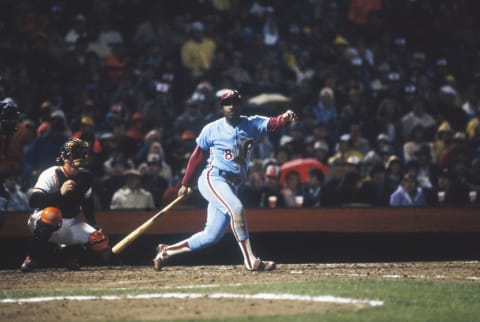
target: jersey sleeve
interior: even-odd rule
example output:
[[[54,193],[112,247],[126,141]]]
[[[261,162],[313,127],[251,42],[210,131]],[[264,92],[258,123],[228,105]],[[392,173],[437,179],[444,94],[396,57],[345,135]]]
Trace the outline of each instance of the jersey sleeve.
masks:
[[[52,167],[42,172],[37,180],[36,185],[35,183],[34,188],[42,190],[44,192],[53,192],[59,190],[58,181],[58,179],[55,173],[55,167]]]
[[[212,142],[212,138],[214,134],[212,129],[213,127],[213,123],[206,125],[201,131],[196,140],[197,145],[203,150],[208,152],[213,143]]]
[[[248,117],[248,118],[254,129],[256,129],[258,138],[259,137],[261,137],[267,134],[269,118],[264,116],[255,115]]]

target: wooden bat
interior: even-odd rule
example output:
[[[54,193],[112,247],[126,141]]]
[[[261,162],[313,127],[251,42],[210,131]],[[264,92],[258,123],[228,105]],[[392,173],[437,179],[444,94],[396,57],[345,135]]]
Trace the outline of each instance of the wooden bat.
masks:
[[[131,243],[147,230],[154,222],[157,219],[163,214],[169,210],[188,194],[184,194],[179,196],[162,209],[141,225],[125,237],[114,246],[113,245],[112,252],[113,254],[117,254],[124,250],[127,246]]]

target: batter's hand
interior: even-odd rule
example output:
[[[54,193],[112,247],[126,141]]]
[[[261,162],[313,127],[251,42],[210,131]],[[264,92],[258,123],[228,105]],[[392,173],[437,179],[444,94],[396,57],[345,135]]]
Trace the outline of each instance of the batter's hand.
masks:
[[[66,180],[61,187],[60,191],[61,195],[64,195],[74,190],[74,189],[76,185],[75,181],[71,180]]]
[[[182,185],[179,190],[178,192],[178,196],[180,196],[189,195],[192,191],[192,189],[188,186],[186,186]]]
[[[282,116],[289,125],[297,120],[297,115],[291,110],[287,110],[286,112],[282,114]]]

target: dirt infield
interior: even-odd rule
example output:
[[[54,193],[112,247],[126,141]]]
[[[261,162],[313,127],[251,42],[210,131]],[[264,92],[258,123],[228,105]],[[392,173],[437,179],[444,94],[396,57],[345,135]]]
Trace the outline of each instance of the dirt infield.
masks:
[[[209,288],[207,287],[263,284],[290,281],[304,281],[325,279],[398,279],[460,281],[480,283],[480,263],[477,261],[457,262],[371,263],[309,264],[280,264],[276,271],[265,273],[247,272],[240,266],[167,266],[160,272],[154,271],[151,267],[141,266],[89,267],[77,272],[69,272],[62,269],[40,269],[28,274],[23,274],[18,271],[10,270],[0,271],[0,287],[3,292],[25,290],[48,290],[57,291],[109,289],[114,290],[128,290],[155,289],[172,292],[193,288]],[[0,303],[0,321],[79,321],[114,320],[187,319],[243,317],[248,311],[250,315],[290,314],[361,307],[361,304],[342,305],[333,303],[323,303],[245,299],[233,299],[229,298],[215,299],[206,297],[191,299],[168,298],[103,300],[97,299],[82,301],[57,300],[34,303]]]

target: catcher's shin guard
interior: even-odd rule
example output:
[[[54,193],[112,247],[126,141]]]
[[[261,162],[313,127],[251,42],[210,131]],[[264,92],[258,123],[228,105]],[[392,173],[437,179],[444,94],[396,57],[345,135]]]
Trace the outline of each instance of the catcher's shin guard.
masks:
[[[36,220],[33,230],[32,239],[28,242],[27,251],[28,255],[22,267],[22,271],[31,271],[31,269],[24,269],[24,266],[33,267],[33,263],[38,263],[39,260],[45,259],[52,254],[55,244],[50,243],[49,240],[52,234],[62,226],[62,214],[59,208],[51,207],[46,207],[40,211],[40,214]]]

